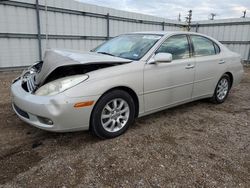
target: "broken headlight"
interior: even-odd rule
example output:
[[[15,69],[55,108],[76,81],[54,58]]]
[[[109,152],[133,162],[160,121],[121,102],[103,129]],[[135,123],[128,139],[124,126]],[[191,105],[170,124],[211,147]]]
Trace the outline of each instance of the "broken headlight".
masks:
[[[48,96],[55,95],[64,91],[75,86],[84,81],[88,79],[88,75],[73,75],[75,76],[70,76],[58,79],[48,83],[40,87],[35,93],[35,95],[42,96]]]

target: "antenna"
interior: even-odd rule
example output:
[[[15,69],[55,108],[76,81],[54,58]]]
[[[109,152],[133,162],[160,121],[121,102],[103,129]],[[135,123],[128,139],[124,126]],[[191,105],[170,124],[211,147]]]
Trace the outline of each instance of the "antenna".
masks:
[[[214,20],[215,16],[217,16],[217,14],[215,13],[211,13],[209,16],[209,20]]]

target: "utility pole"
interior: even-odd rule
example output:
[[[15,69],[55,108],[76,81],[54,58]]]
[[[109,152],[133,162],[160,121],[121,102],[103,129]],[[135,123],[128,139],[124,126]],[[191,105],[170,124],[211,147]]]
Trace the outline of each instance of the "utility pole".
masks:
[[[191,27],[192,14],[192,10],[189,10],[188,13],[187,17],[185,17],[186,19],[186,21],[188,25],[187,26],[187,30],[190,31]]]
[[[243,15],[242,18],[246,18],[246,11],[247,10],[243,11]]]
[[[178,21],[181,22],[181,14],[179,12],[178,17]]]

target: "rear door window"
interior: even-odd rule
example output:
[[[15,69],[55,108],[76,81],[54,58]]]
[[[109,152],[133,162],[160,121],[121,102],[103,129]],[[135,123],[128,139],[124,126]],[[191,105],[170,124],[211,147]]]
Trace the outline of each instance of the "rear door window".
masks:
[[[214,43],[214,42],[207,38],[202,36],[191,35],[191,40],[193,44],[194,50],[194,56],[208,56],[217,54],[220,51],[218,45]]]

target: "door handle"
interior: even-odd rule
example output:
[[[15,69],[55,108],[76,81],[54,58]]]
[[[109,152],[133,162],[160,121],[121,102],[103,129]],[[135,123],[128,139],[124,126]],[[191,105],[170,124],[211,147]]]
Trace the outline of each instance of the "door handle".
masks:
[[[220,64],[224,64],[226,62],[224,60],[220,60],[219,63]]]
[[[189,64],[184,68],[189,69],[191,69],[195,67],[193,64]]]

